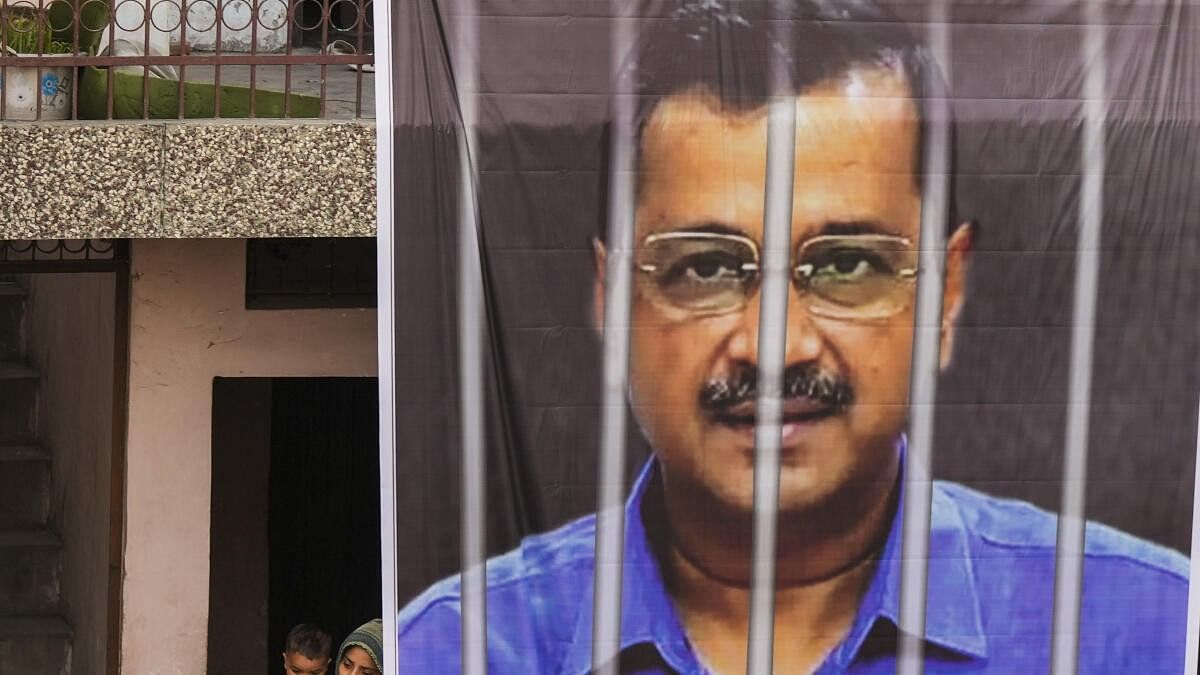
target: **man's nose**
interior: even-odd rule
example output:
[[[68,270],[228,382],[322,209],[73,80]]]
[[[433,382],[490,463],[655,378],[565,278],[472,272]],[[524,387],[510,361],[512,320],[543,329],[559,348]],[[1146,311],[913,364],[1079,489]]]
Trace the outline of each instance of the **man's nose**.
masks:
[[[786,342],[784,356],[784,366],[814,361],[818,358],[822,350],[822,340],[812,315],[793,284],[789,284],[786,307]],[[740,314],[739,323],[728,347],[730,358],[752,364],[758,364],[763,312],[779,312],[782,308],[763,308],[761,289],[751,300]]]

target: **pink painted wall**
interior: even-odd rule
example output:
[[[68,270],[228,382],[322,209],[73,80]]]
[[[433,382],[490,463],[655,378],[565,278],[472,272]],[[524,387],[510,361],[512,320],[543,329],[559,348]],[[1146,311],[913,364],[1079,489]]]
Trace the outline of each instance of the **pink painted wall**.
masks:
[[[209,558],[212,380],[216,376],[374,376],[376,372],[376,314],[374,310],[329,310],[245,311],[244,306],[245,240],[137,240],[132,251],[133,281],[124,600],[123,615],[122,672],[139,675],[199,675],[206,672]]]

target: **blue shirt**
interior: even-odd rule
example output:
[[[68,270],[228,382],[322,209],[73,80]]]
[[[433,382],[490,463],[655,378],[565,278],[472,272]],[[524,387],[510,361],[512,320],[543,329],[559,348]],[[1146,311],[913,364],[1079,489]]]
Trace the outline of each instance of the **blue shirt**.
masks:
[[[1025,503],[993,498],[956,484],[937,482],[933,485],[925,651],[926,673],[1049,673],[1056,539],[1056,517]],[[518,549],[487,562],[488,674],[492,675],[543,673],[581,675],[590,671],[595,516],[585,517],[552,532],[525,539]],[[1177,674],[1183,672],[1188,588],[1188,561],[1184,556],[1097,524],[1087,524],[1078,660],[1080,673]],[[626,542],[623,582],[620,672],[642,674],[705,673],[668,595],[642,518],[644,497],[659,479],[652,459],[641,473],[625,506]],[[899,600],[900,513],[896,513],[877,568],[849,632],[818,669],[818,673],[894,674]],[[399,613],[399,675],[460,673],[460,588],[457,576],[435,584]]]

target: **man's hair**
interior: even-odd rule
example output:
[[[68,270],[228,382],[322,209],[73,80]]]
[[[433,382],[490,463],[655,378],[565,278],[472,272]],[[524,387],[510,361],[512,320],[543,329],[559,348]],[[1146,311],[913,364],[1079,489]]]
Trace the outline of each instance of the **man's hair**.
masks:
[[[285,644],[285,652],[294,652],[299,653],[309,659],[318,659],[323,656],[330,657],[332,648],[332,636],[320,627],[310,624],[299,624],[292,628],[288,633]]]
[[[919,123],[914,174],[920,191],[924,175],[924,139],[933,114],[929,104],[943,95],[941,75],[923,44],[909,26],[873,0],[789,0],[780,3],[761,0],[683,0],[667,16],[638,20],[639,32],[634,50],[625,60],[617,77],[622,89],[635,94],[637,103],[633,121],[635,132],[635,160],[640,159],[642,135],[648,119],[664,98],[685,93],[709,94],[726,112],[744,112],[759,109],[775,94],[801,95],[811,87],[859,68],[882,68],[903,74],[917,108]],[[773,91],[774,61],[784,65],[778,81],[786,90]],[[607,213],[600,221],[600,240],[607,236]]]

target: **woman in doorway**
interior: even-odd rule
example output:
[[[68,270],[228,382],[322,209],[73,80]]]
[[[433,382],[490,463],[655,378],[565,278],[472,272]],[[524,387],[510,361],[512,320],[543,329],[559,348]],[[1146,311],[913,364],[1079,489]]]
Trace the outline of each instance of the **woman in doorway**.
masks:
[[[337,675],[383,675],[383,627],[381,619],[376,619],[359,627],[346,638],[340,647],[337,658]]]

